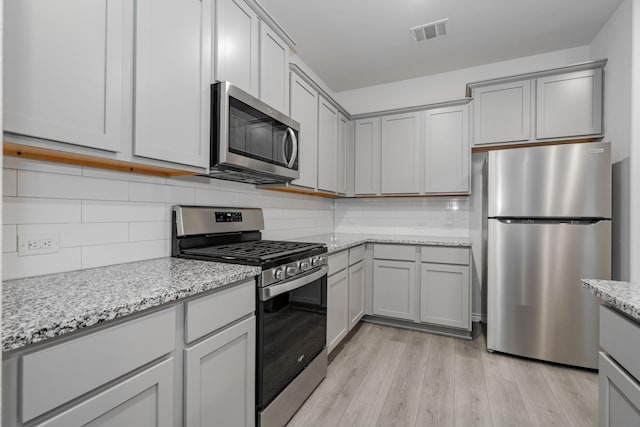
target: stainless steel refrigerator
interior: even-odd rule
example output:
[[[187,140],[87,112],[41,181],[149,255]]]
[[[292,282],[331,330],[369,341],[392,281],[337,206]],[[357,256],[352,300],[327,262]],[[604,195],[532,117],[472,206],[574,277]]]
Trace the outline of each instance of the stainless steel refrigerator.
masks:
[[[580,278],[610,279],[611,270],[611,174],[610,143],[579,143],[490,151],[488,158],[487,211],[487,347],[489,351],[497,351],[575,366],[598,369],[598,300],[580,286]]]

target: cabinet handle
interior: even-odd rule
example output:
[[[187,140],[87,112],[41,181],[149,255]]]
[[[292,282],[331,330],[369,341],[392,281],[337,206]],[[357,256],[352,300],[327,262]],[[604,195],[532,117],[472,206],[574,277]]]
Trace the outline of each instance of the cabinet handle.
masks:
[[[282,147],[283,157],[286,163],[288,168],[292,167],[297,157],[298,149],[298,143],[297,138],[293,130],[288,127],[286,131],[283,135],[282,142]],[[285,150],[287,135],[290,135],[292,143],[292,151],[291,158],[287,160]]]

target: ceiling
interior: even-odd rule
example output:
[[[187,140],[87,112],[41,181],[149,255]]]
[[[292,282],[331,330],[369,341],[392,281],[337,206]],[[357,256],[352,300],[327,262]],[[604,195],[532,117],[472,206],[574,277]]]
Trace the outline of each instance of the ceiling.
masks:
[[[350,0],[260,0],[261,4],[294,39],[298,56],[335,92],[385,83],[589,44],[623,0]],[[408,28],[449,17],[446,37],[417,44]]]

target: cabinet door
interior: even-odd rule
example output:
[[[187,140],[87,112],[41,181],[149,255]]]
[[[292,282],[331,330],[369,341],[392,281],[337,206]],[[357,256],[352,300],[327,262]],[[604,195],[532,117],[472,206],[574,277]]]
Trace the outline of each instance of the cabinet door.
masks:
[[[380,118],[371,118],[369,119],[360,119],[355,122],[355,146],[354,150],[355,162],[355,195],[374,195],[378,193],[380,189]]]
[[[185,425],[190,427],[219,425],[220,426],[253,426],[255,422],[255,317],[251,317],[185,350]]]
[[[327,283],[327,342],[328,354],[332,351],[348,333],[348,326],[349,322],[348,315],[348,277],[347,270],[344,269],[328,278]]]
[[[205,168],[209,167],[210,89],[210,28],[211,0],[137,0],[136,5],[136,51],[134,155]]]
[[[286,114],[288,110],[289,92],[289,47],[264,22],[260,22],[260,99],[272,107]]]
[[[348,171],[353,169],[347,167],[349,156],[348,149],[349,123],[346,117],[340,113],[338,115],[338,157],[337,162],[338,168],[337,181],[337,192],[340,194],[346,194],[348,185],[347,180]]]
[[[174,415],[174,368],[173,357],[110,388],[58,415],[38,425],[44,427],[91,426],[118,427],[122,426],[151,427],[168,427],[173,425]]]
[[[420,321],[442,326],[446,326],[471,330],[469,266],[423,263],[421,267],[421,306]]]
[[[631,426],[636,426],[640,425],[640,385],[637,380],[632,377],[609,356],[603,352],[599,352],[599,426],[604,427]]]
[[[602,94],[603,90],[602,75],[602,69],[596,69],[551,76],[537,79],[537,94],[536,135],[537,139],[552,138],[559,138],[588,135],[597,135],[602,133]]]
[[[469,115],[468,105],[431,110],[425,111],[425,151],[424,184],[426,193],[469,193],[470,187],[470,156],[468,119]]]
[[[242,0],[215,0],[215,36],[212,42],[214,49],[214,67],[215,73],[213,80],[228,81],[245,91],[257,97],[259,96],[259,36],[260,32],[257,14]]]
[[[349,331],[353,328],[364,315],[364,296],[365,274],[365,265],[364,261],[361,261],[349,267],[349,277],[348,281],[349,287],[349,296],[348,300],[349,306]]]
[[[123,134],[123,71],[126,54],[123,43],[125,6],[123,0],[63,0],[52,2],[33,0],[7,0],[4,5],[4,131],[111,151],[119,151]]]
[[[374,260],[373,305],[373,314],[408,320],[415,320],[415,310],[416,302],[415,298],[416,290],[415,265],[414,261],[404,261]]]
[[[421,161],[420,146],[420,113],[409,113],[382,117],[381,122],[381,194],[419,194],[420,166]]]
[[[300,125],[299,139],[299,162],[300,178],[296,180],[292,181],[293,184],[304,187],[315,189],[317,184],[317,176],[316,172],[317,158],[317,121],[318,95],[316,91],[312,88],[300,77],[296,73],[291,73],[290,110],[290,115],[292,119],[298,121]]]
[[[529,141],[530,135],[530,112],[531,80],[522,81],[477,88],[473,90],[474,106],[474,145],[507,142]]]
[[[338,156],[338,113],[336,108],[327,101],[324,97],[320,96],[319,99],[318,122],[318,189],[330,192],[336,192],[337,188],[338,170],[337,166]]]

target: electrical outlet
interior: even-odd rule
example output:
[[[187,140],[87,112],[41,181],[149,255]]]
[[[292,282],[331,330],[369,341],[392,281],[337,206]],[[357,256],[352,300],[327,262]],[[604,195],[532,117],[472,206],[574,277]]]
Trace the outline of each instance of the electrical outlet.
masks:
[[[24,256],[59,252],[59,233],[50,233],[46,234],[32,234],[18,235],[18,256]]]

